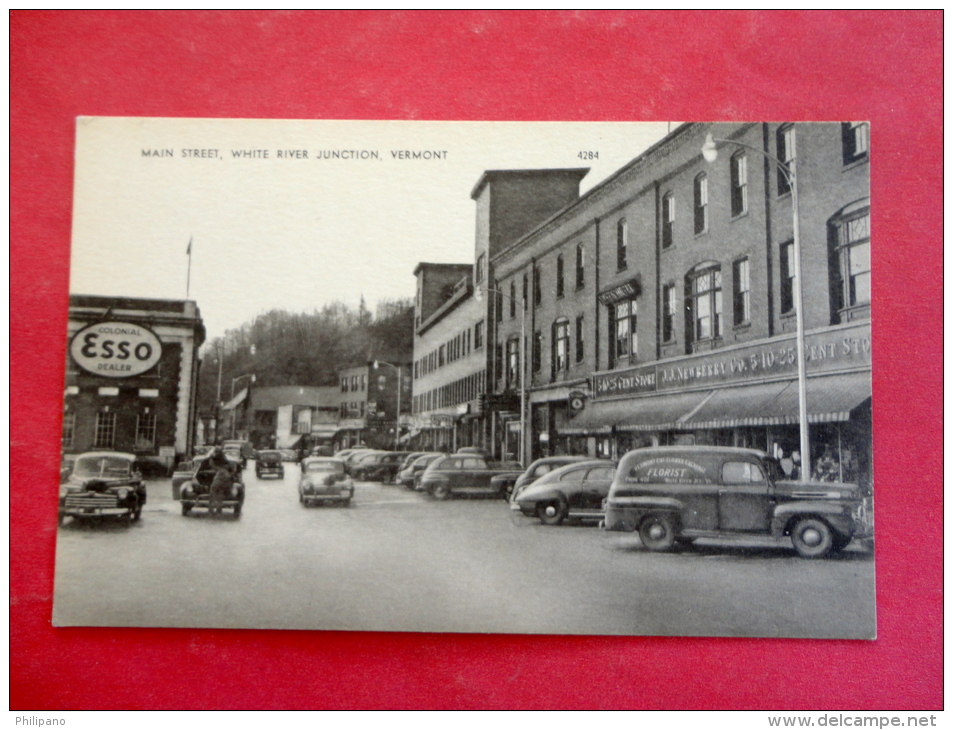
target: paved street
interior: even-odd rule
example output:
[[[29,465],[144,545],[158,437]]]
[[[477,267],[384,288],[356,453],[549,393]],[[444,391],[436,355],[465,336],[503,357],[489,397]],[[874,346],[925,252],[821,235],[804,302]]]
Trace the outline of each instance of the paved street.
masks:
[[[360,482],[350,508],[331,506],[304,508],[297,500],[298,466],[287,463],[284,480],[256,480],[252,461],[245,473],[247,494],[242,518],[210,517],[200,510],[184,518],[167,479],[148,482],[149,499],[140,522],[71,521],[59,529],[54,620],[55,625],[87,625],[598,634],[871,637],[874,631],[874,562],[871,554],[855,547],[832,559],[811,561],[795,558],[788,544],[702,541],[682,553],[654,554],[643,550],[636,535],[604,532],[593,525],[540,526],[536,521],[512,518],[504,501],[489,499],[457,499],[442,503],[397,486]]]

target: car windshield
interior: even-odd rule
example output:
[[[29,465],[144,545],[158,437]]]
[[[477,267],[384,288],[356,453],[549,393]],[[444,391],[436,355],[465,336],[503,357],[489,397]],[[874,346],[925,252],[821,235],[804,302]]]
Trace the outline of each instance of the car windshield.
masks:
[[[75,463],[73,474],[80,477],[129,477],[131,463],[127,460],[119,458],[98,456],[99,457],[80,457]]]
[[[305,469],[309,472],[329,472],[344,473],[344,466],[342,462],[328,461],[314,461],[307,464]]]
[[[265,451],[259,453],[259,460],[264,461],[279,461],[281,458],[281,453],[274,451]]]

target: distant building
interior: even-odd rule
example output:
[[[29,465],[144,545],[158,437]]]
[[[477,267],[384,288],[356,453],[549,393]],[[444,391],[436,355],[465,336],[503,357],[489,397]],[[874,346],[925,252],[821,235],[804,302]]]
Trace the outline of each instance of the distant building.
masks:
[[[408,415],[411,409],[412,380],[410,363],[376,360],[364,365],[356,366],[339,371],[339,418],[335,446],[339,448],[346,448],[362,443],[377,448],[392,448],[397,440],[408,434]]]
[[[205,338],[205,329],[195,301],[71,295],[69,307],[68,346],[62,444],[64,455],[93,450],[113,450],[137,454],[143,462],[151,462],[163,468],[170,468],[178,458],[191,453],[195,438],[197,380],[200,366],[198,351]]]
[[[310,439],[315,424],[326,424],[329,415],[336,415],[338,404],[334,386],[309,386],[295,385],[262,387],[251,385],[238,393],[222,408],[224,428],[222,438],[237,438],[250,440],[256,448],[295,448],[304,436]]]

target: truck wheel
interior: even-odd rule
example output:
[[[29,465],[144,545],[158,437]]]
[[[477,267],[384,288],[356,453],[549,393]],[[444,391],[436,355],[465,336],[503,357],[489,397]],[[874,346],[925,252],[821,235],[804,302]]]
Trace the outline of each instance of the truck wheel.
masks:
[[[58,525],[60,526],[64,526],[67,518],[67,515],[64,513],[59,513],[58,516]]]
[[[190,504],[183,502],[181,506],[183,516],[187,516],[190,512],[192,508]]]
[[[235,519],[236,519],[240,518],[242,510],[242,506],[243,505],[239,504],[234,507],[233,511],[233,515]]]
[[[565,518],[567,511],[565,503],[559,501],[541,502],[537,507],[537,514],[542,524],[553,526],[559,525]]]
[[[675,542],[675,531],[671,516],[664,514],[653,514],[646,517],[639,526],[639,536],[644,546],[649,550],[658,552],[670,550]]]
[[[812,559],[826,557],[834,548],[834,539],[832,531],[826,523],[816,518],[802,518],[796,522],[791,532],[791,536],[794,547],[800,557]]]

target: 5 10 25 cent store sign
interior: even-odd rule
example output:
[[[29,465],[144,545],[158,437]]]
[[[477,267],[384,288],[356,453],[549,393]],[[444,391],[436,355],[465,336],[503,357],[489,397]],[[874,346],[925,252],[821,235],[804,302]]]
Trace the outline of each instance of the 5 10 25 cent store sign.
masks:
[[[75,334],[70,343],[70,353],[76,363],[85,370],[96,375],[114,378],[130,377],[146,372],[156,365],[161,358],[162,350],[161,342],[155,334],[143,326],[124,322],[100,322],[85,327]]]
[[[797,368],[796,340],[793,335],[743,347],[734,347],[623,370],[594,374],[593,379],[594,397],[600,398],[631,394],[670,391],[699,386],[746,382],[786,375],[796,376]],[[871,344],[869,324],[836,328],[808,334],[805,339],[806,369],[809,374],[869,368],[871,364]]]

